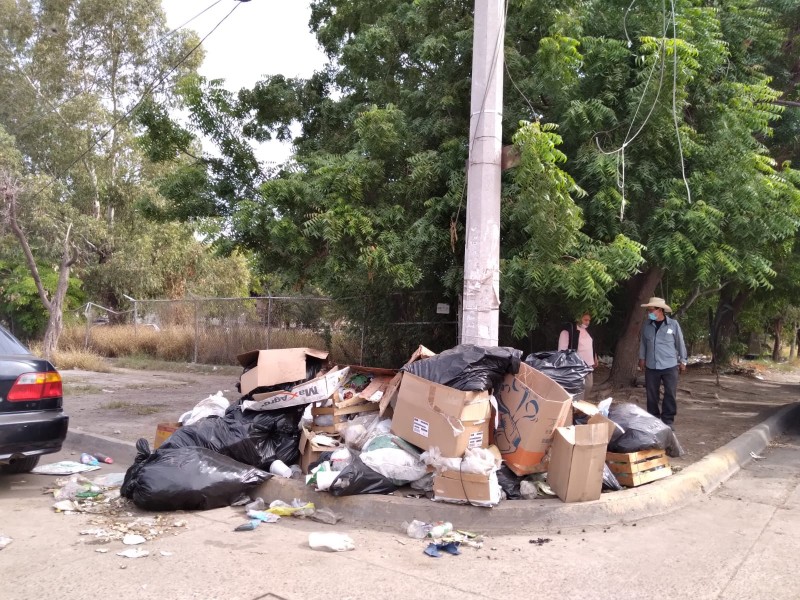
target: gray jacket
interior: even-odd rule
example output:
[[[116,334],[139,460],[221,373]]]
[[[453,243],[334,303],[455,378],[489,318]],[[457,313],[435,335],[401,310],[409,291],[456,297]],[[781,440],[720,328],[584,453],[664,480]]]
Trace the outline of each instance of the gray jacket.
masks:
[[[681,328],[677,321],[665,315],[665,322],[657,329],[654,321],[646,320],[641,329],[639,353],[639,359],[645,359],[646,368],[660,370],[674,368],[680,363],[687,364],[687,353]]]

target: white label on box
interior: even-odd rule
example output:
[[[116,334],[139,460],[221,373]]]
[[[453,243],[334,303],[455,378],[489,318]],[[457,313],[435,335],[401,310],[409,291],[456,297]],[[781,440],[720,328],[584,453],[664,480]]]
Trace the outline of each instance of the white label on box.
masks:
[[[413,421],[412,431],[416,434],[420,435],[427,438],[429,435],[429,423],[421,419],[415,417]]]
[[[474,448],[476,447],[481,448],[483,441],[483,431],[478,431],[470,434],[468,440],[468,448]]]

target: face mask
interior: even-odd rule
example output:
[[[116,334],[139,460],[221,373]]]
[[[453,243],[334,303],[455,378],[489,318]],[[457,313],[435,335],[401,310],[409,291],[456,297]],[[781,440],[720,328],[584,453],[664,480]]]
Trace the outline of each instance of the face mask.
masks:
[[[654,321],[658,320],[657,319],[657,317],[656,313],[648,313],[648,316],[649,320]]]

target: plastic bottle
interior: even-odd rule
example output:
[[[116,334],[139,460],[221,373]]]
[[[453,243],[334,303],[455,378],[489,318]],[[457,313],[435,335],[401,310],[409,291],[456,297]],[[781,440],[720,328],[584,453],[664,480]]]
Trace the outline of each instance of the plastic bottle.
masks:
[[[103,454],[95,452],[91,455],[98,461],[102,463],[111,464],[114,462],[112,458]]]
[[[429,533],[428,532],[429,537],[436,539],[441,538],[450,533],[453,529],[452,523],[448,522],[439,522],[434,524]]]
[[[286,464],[279,460],[274,460],[269,469],[270,473],[286,478],[292,478],[292,471]]]
[[[432,526],[424,522],[417,520],[412,520],[411,523],[406,524],[406,532],[409,537],[416,539],[424,539],[432,529]]]
[[[82,464],[94,466],[99,466],[99,462],[95,457],[91,455],[86,453],[82,453],[80,457],[80,461]]]

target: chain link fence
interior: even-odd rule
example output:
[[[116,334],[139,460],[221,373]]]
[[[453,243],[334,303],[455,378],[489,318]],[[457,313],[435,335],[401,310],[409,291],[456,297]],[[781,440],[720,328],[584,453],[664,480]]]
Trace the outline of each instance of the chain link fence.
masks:
[[[458,299],[449,302],[433,292],[408,292],[376,297],[337,298],[310,296],[273,296],[238,298],[212,298],[190,297],[178,300],[128,298],[130,310],[115,311],[90,302],[77,312],[82,322],[85,318],[82,346],[110,356],[130,355],[130,347],[137,353],[168,360],[209,364],[234,364],[236,355],[255,349],[273,349],[293,347],[310,347],[327,350],[335,363],[394,367],[403,363],[420,343],[437,352],[459,344]],[[510,326],[500,324],[500,345],[516,345],[510,335]]]

